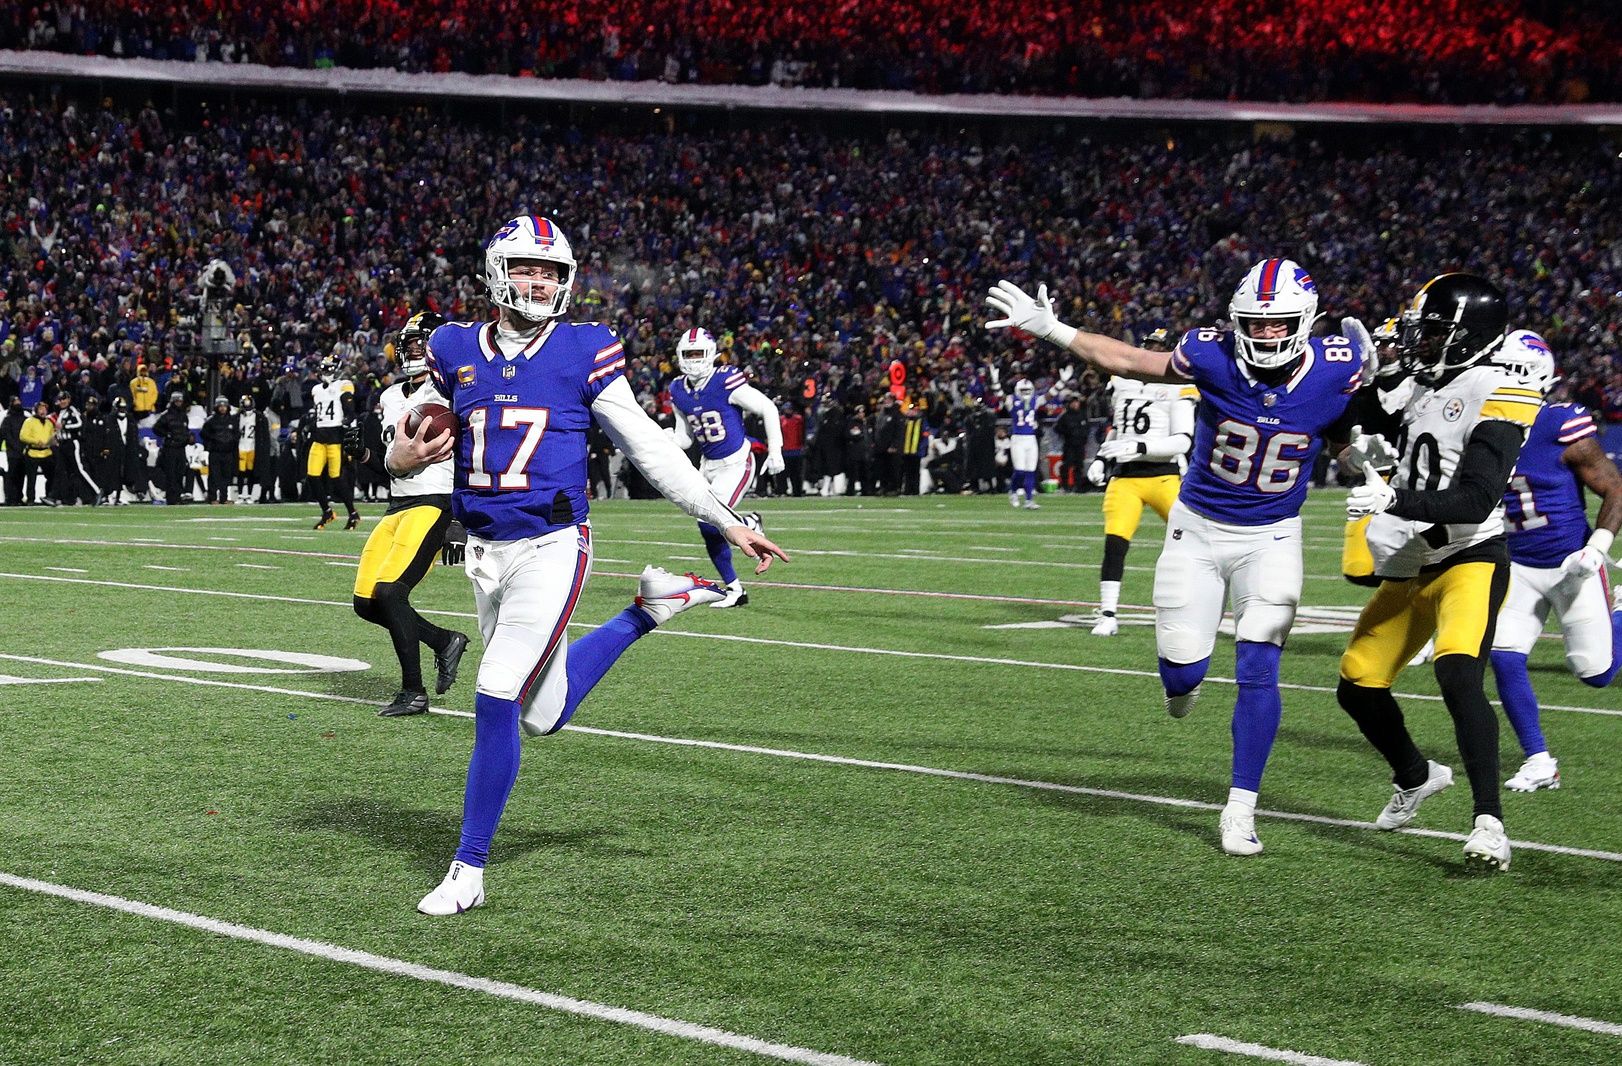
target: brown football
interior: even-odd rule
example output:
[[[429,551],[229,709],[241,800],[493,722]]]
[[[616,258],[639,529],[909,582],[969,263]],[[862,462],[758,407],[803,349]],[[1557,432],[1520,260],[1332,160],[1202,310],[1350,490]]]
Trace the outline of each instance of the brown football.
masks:
[[[411,409],[407,414],[405,428],[410,435],[416,436],[421,422],[425,419],[431,423],[427,436],[432,438],[446,432],[454,434],[458,431],[458,423],[456,417],[450,409],[442,404],[430,403]]]

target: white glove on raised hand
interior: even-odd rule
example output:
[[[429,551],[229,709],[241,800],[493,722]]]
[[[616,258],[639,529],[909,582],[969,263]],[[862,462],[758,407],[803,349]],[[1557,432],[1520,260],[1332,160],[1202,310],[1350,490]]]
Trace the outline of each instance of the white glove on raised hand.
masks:
[[[1353,317],[1346,317],[1341,320],[1341,333],[1353,342],[1365,364],[1372,368],[1376,363],[1376,348],[1372,336],[1360,319]]]
[[[1088,464],[1085,473],[1088,482],[1096,486],[1103,486],[1106,482],[1106,470],[1104,461],[1096,458]]]
[[[763,467],[765,474],[774,476],[783,472],[785,468],[785,462],[781,452],[773,451],[768,453]]]
[[[1352,427],[1350,444],[1340,457],[1341,464],[1353,474],[1363,473],[1369,466],[1377,470],[1389,468],[1396,463],[1397,451],[1382,435],[1364,433],[1360,425]]]
[[[1059,371],[1058,380],[1061,385],[1068,385],[1073,379],[1075,375],[1075,368],[1073,364],[1068,364]]]
[[[1136,459],[1147,452],[1143,442],[1117,439],[1110,439],[1101,444],[1096,454],[1099,460],[1118,461]]]
[[[990,289],[986,301],[1004,317],[987,321],[985,325],[987,329],[1017,328],[1066,348],[1078,331],[1058,321],[1054,313],[1045,283],[1040,285],[1035,299],[1010,281],[1003,279]]]
[[[1390,508],[1395,498],[1395,490],[1383,480],[1372,466],[1364,467],[1365,483],[1354,488],[1349,494],[1347,500],[1347,512],[1349,520],[1371,515],[1383,513]]]

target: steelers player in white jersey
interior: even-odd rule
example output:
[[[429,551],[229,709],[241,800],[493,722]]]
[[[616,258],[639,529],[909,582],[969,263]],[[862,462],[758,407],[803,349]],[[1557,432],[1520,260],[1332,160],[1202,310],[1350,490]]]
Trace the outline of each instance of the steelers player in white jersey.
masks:
[[[1518,453],[1541,406],[1541,392],[1491,361],[1507,337],[1508,311],[1504,293],[1484,277],[1450,272],[1425,283],[1399,318],[1399,348],[1415,382],[1413,397],[1400,413],[1400,424],[1377,428],[1395,435],[1397,458],[1390,484],[1366,466],[1364,483],[1348,496],[1348,518],[1372,516],[1367,535],[1380,585],[1360,615],[1341,662],[1337,700],[1392,768],[1395,793],[1375,823],[1388,831],[1410,824],[1423,800],[1452,784],[1451,768],[1425,758],[1414,743],[1390,688],[1403,667],[1434,632],[1436,640],[1433,670],[1451,718],[1474,800],[1474,821],[1463,851],[1468,868],[1507,870],[1511,857],[1500,804],[1498,722],[1484,691],[1484,676],[1510,574],[1502,502]]]
[[[347,508],[348,519],[344,528],[351,531],[359,526],[360,516],[354,505],[352,484],[344,478],[343,446],[347,428],[355,422],[354,387],[352,382],[341,377],[340,360],[334,355],[323,358],[318,365],[319,382],[312,390],[311,410],[303,427],[310,442],[306,468],[312,491],[321,506],[321,515],[313,529],[325,529],[337,517],[330,505],[334,493]]]
[[[1103,501],[1105,548],[1100,576],[1100,607],[1091,633],[1096,636],[1115,636],[1118,631],[1117,611],[1126,557],[1146,505],[1165,520],[1177,498],[1186,457],[1192,442],[1198,390],[1191,384],[1143,382],[1113,375],[1108,384],[1112,398],[1112,419],[1109,432],[1087,472],[1094,485],[1108,481]],[[1169,352],[1176,340],[1165,327],[1150,331],[1141,344],[1146,351]]]
[[[469,638],[463,633],[438,627],[420,616],[409,602],[410,593],[428,572],[452,522],[453,462],[446,458],[409,475],[392,475],[390,508],[369,537],[360,557],[353,592],[354,611],[362,618],[388,630],[401,668],[401,689],[379,715],[393,717],[426,713],[429,703],[420,665],[419,642],[434,652],[436,675],[435,694],[444,694],[452,685]],[[429,382],[426,349],[428,337],[446,319],[433,312],[420,312],[408,319],[395,344],[401,380],[380,394],[385,448],[392,442],[397,425],[408,409],[427,403],[446,403]],[[358,445],[358,422],[352,422],[347,449],[359,463],[372,458]]]

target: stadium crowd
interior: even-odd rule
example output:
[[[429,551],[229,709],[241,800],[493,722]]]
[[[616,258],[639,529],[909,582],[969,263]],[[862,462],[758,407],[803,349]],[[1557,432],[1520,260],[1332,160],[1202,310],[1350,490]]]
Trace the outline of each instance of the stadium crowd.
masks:
[[[351,67],[604,80],[831,86],[915,91],[1302,101],[1569,102],[1622,99],[1622,21],[1611,5],[1571,0],[1345,0],[1341,3],[1290,5],[1268,0],[1073,0],[1049,4],[978,7],[933,0],[833,5],[802,0],[763,4],[746,0],[594,0],[545,8],[515,0],[287,0],[249,5],[217,0],[117,0],[95,3],[0,2],[0,47],[105,55],[306,67]]]
[[[1622,294],[1622,163],[1591,133],[1252,142],[1213,132],[1185,138],[1073,126],[1061,137],[976,128],[949,145],[931,131],[894,129],[865,138],[818,128],[580,127],[518,115],[505,124],[419,109],[339,110],[306,101],[195,105],[186,114],[12,91],[0,98],[0,406],[77,410],[123,401],[140,422],[155,418],[175,391],[187,397],[196,434],[219,394],[236,414],[246,394],[284,437],[308,405],[309,359],[338,354],[366,412],[390,374],[390,336],[416,308],[483,318],[482,243],[498,222],[524,210],[551,216],[571,234],[582,260],[573,315],[608,321],[627,342],[631,383],[651,409],[665,413],[675,338],[695,324],[715,331],[727,356],[800,420],[805,481],[867,491],[912,489],[906,456],[946,452],[934,481],[946,489],[995,487],[999,393],[1022,374],[1045,384],[1056,375],[1052,348],[984,332],[981,296],[997,277],[1049,279],[1065,320],[1124,337],[1221,318],[1231,286],[1254,257],[1289,254],[1314,271],[1329,313],[1381,321],[1401,295],[1440,269],[1464,265],[1499,279],[1513,295],[1518,323],[1544,332],[1555,346],[1575,398],[1622,422],[1622,366],[1616,358]],[[237,280],[216,308],[224,330],[217,384],[203,353],[199,274],[214,259],[229,263]],[[1075,381],[1081,417],[1095,428],[1103,410],[1097,379]]]

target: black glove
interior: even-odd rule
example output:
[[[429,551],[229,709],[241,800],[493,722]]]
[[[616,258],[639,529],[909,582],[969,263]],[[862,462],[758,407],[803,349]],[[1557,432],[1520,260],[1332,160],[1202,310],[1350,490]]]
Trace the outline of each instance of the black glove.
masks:
[[[452,566],[459,566],[463,564],[465,557],[467,534],[464,526],[453,518],[448,525],[442,545],[441,552],[441,565]]]
[[[362,442],[362,428],[357,419],[346,424],[343,431],[342,451],[345,457],[351,460],[357,459],[365,449]]]

